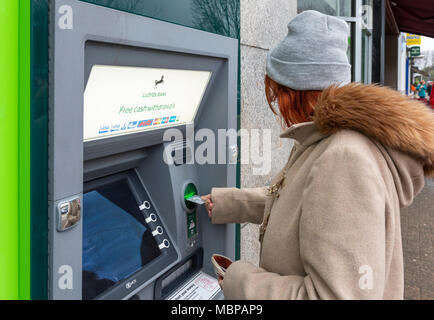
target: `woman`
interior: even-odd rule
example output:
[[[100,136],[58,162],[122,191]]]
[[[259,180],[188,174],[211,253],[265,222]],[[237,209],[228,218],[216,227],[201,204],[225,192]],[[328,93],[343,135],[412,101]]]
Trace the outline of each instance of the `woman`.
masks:
[[[295,146],[286,166],[268,188],[240,189],[213,188],[211,195],[203,197],[213,223],[261,223],[261,239],[260,268],[243,261],[238,261],[229,266],[221,283],[226,299],[403,299],[403,260],[400,224],[400,208],[409,206],[424,186],[424,175],[434,174],[434,115],[420,102],[410,100],[395,91],[377,86],[350,83],[351,70],[346,57],[348,31],[347,24],[340,20],[311,10],[298,15],[288,26],[289,34],[269,55],[267,61],[266,94],[272,110],[282,118],[288,128],[280,137],[296,139]]]
[[[425,103],[427,102],[426,98],[426,94],[427,88],[424,80],[422,80],[420,84],[417,87],[418,94],[419,96],[419,100],[425,102]]]

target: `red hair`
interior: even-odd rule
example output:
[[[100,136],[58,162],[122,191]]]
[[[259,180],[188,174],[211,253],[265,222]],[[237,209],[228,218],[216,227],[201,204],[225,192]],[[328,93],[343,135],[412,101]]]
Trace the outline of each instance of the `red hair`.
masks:
[[[294,90],[279,84],[266,75],[265,80],[265,92],[268,103],[273,113],[280,116],[288,127],[290,127],[294,124],[311,121],[313,120],[314,110],[316,104],[322,92],[317,90],[303,91]],[[273,107],[273,103],[277,103],[279,110],[279,112]]]

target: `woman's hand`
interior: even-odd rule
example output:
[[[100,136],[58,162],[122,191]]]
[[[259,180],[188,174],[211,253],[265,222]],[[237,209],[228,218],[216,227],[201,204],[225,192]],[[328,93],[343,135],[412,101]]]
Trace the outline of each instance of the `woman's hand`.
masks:
[[[214,205],[212,201],[211,195],[209,194],[210,195],[202,196],[201,198],[204,202],[205,200],[205,207],[207,210],[209,218],[212,218],[212,212]]]
[[[222,285],[223,285],[224,278],[220,276],[218,278],[218,282],[221,289],[223,289]]]

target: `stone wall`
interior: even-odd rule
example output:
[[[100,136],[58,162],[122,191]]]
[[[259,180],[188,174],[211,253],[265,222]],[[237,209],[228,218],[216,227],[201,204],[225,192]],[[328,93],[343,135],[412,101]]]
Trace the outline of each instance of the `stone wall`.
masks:
[[[253,164],[241,165],[241,188],[267,186],[271,179],[277,174],[287,161],[292,145],[291,141],[282,141],[279,137],[281,130],[280,124],[268,107],[264,92],[265,61],[268,51],[283,39],[287,33],[287,24],[297,14],[297,0],[241,0],[241,129],[272,129],[272,166],[270,174],[262,176],[253,174]],[[258,225],[243,224],[241,231],[241,258],[257,265],[259,260]],[[247,142],[242,139],[240,144],[244,145]]]

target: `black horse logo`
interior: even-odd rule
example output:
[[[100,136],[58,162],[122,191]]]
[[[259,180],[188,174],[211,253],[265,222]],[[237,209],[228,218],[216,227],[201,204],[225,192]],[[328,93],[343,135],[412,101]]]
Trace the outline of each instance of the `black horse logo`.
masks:
[[[164,82],[164,75],[162,75],[161,80],[155,80],[155,87],[154,87],[156,90],[159,84],[163,84]]]

